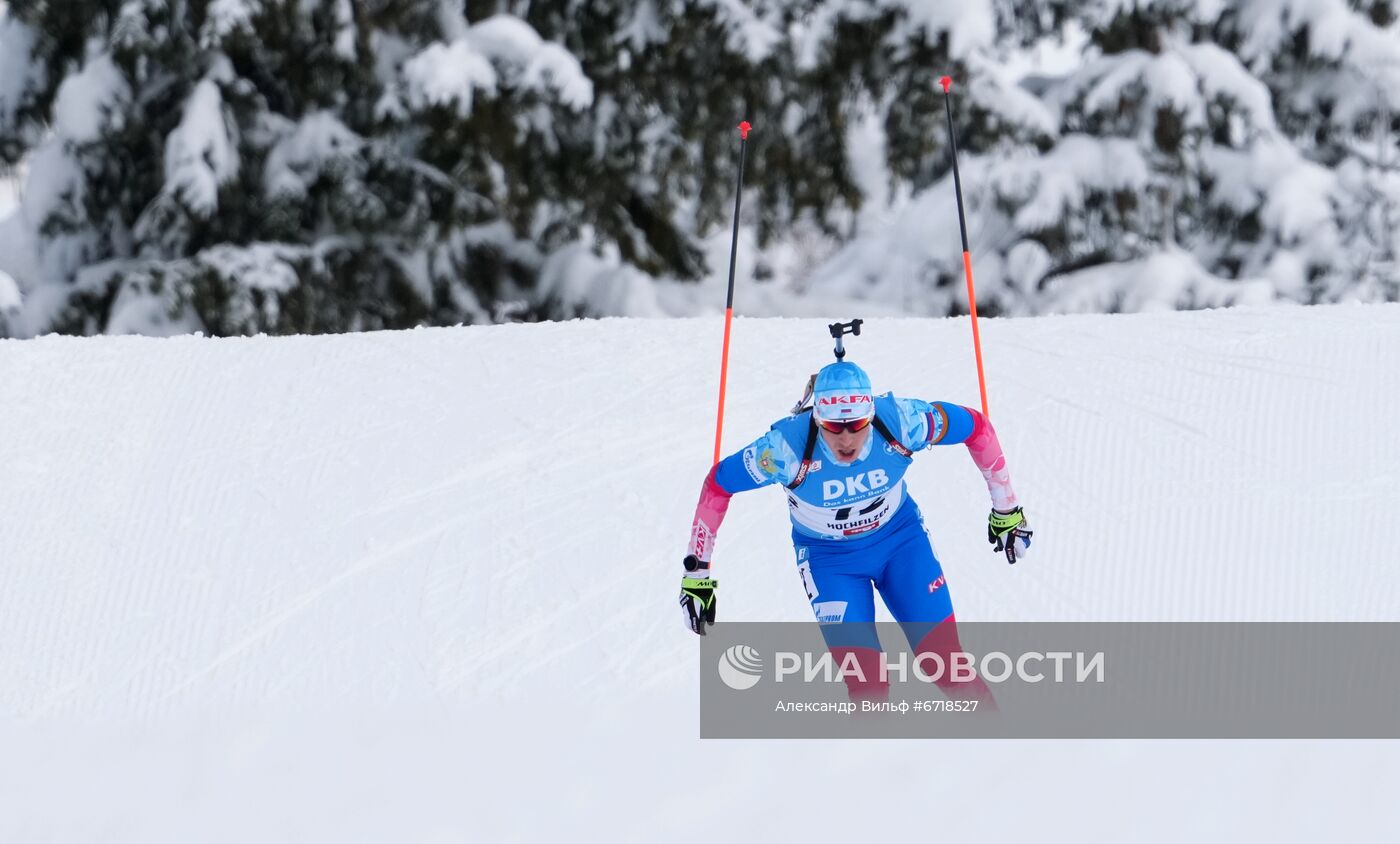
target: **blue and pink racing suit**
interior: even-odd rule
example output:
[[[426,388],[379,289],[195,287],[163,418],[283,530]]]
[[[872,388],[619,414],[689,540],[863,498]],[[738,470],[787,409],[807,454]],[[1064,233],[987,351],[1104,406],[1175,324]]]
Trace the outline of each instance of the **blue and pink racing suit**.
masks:
[[[799,576],[829,648],[839,659],[852,652],[863,665],[878,658],[879,642],[874,630],[874,589],[878,589],[892,616],[900,623],[916,652],[958,650],[956,629],[948,586],[925,529],[920,510],[905,488],[904,475],[914,452],[937,445],[965,444],[987,483],[993,507],[1004,510],[1017,506],[1004,456],[991,423],[979,412],[956,404],[900,398],[887,394],[875,398],[876,417],[894,440],[890,442],[873,424],[861,453],[850,463],[840,463],[810,422],[810,411],[779,421],[764,435],[715,466],[705,480],[695,515],[688,551],[708,566],[718,530],[733,494],[774,484],[785,485]],[[888,692],[882,683],[852,684],[852,696],[881,697]],[[979,680],[973,687],[944,689],[962,697],[987,697]],[[817,438],[804,472],[803,461],[810,436]]]

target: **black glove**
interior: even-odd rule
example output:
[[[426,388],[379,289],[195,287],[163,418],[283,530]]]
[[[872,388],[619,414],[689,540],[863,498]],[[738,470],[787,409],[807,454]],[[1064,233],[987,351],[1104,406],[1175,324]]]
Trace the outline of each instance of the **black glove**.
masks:
[[[1033,531],[1029,530],[1022,508],[1019,506],[1009,511],[992,510],[989,516],[988,533],[988,541],[994,545],[996,551],[1005,553],[1008,564],[1016,564],[1018,557],[1024,555],[1030,544]]]
[[[706,635],[705,624],[715,624],[717,600],[717,581],[709,577],[709,564],[703,564],[693,555],[689,555],[683,560],[687,574],[683,577],[679,602],[688,629],[700,635]]]

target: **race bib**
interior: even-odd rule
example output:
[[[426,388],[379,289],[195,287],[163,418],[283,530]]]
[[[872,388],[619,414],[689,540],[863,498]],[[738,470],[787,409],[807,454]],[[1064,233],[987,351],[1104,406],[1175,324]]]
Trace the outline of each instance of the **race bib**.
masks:
[[[895,514],[903,500],[903,480],[881,489],[871,497],[833,508],[824,507],[806,502],[789,493],[788,499],[791,517],[796,524],[808,531],[824,538],[839,539],[849,538],[865,534],[877,529]]]

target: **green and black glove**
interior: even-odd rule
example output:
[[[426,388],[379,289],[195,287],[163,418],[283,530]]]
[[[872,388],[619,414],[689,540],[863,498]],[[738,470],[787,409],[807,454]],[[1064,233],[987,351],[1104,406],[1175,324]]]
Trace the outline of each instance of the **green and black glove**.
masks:
[[[683,560],[687,574],[683,577],[679,602],[688,628],[699,635],[706,635],[705,624],[715,624],[717,600],[717,580],[710,578],[708,564],[703,564],[693,555],[689,555]]]
[[[1029,528],[1021,506],[1008,511],[992,510],[989,516],[988,531],[988,541],[994,545],[997,552],[1003,552],[1009,564],[1015,564],[1019,557],[1023,557],[1030,544],[1033,533]]]

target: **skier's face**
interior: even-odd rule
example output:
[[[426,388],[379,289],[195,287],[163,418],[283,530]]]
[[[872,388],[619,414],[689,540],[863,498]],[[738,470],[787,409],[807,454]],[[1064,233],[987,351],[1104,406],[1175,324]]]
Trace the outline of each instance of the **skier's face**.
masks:
[[[845,429],[839,433],[833,433],[823,428],[819,429],[820,433],[829,449],[835,454],[839,462],[846,463],[854,461],[864,448],[866,441],[870,435],[872,426],[868,425],[855,433]]]

